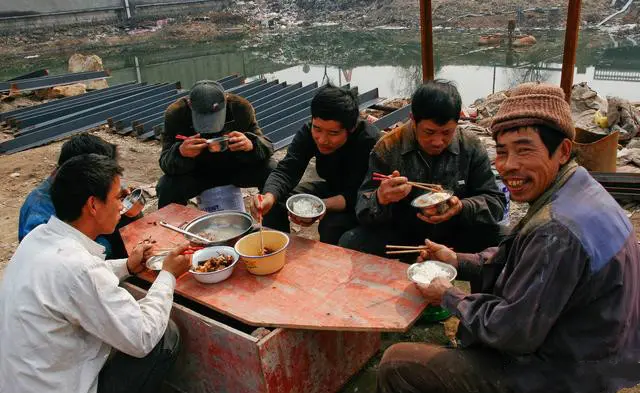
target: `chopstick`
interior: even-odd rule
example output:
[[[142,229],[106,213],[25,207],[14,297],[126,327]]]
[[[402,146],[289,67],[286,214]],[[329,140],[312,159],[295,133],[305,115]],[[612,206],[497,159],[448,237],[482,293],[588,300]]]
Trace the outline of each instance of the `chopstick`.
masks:
[[[429,247],[425,245],[421,246],[411,246],[391,245],[386,245],[386,248],[389,249],[411,250],[422,249],[426,249]]]
[[[413,187],[429,191],[436,192],[442,190],[442,186],[426,183],[413,182],[409,181],[407,184],[411,185]],[[377,181],[381,181],[393,178],[389,175],[385,175],[375,172],[374,171],[372,180]]]
[[[195,253],[196,251],[204,249],[204,247],[200,246],[189,246],[185,251],[180,254],[181,255],[191,255]],[[156,253],[152,256],[157,256],[166,255],[174,249],[155,249]]]
[[[408,254],[419,253],[428,249],[428,246],[425,245],[421,246],[412,246],[392,245],[386,245],[387,250],[386,253],[387,255],[404,254]]]
[[[412,250],[393,251],[386,251],[387,256],[388,255],[401,254],[407,254],[420,253],[423,251],[425,251],[425,249],[414,249]]]

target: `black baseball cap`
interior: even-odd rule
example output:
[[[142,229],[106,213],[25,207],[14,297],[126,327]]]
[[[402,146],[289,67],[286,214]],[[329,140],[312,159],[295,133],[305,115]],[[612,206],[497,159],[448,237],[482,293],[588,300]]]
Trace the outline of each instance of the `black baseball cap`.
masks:
[[[191,89],[189,96],[193,125],[196,132],[204,134],[216,133],[223,130],[226,118],[226,108],[225,89],[220,83],[208,80],[202,80],[195,83]]]

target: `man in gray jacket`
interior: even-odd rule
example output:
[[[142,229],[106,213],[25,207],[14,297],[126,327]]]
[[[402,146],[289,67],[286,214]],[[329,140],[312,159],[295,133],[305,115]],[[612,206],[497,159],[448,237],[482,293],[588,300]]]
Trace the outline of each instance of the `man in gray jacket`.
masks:
[[[384,355],[378,372],[378,393],[419,392],[613,392],[640,382],[640,252],[633,226],[617,203],[588,173],[571,159],[572,141],[575,135],[570,109],[560,88],[548,85],[526,84],[516,89],[500,108],[492,127],[497,145],[496,167],[509,189],[513,200],[531,204],[528,212],[499,247],[476,254],[457,254],[447,247],[427,241],[428,249],[420,258],[443,261],[457,268],[460,279],[472,281],[472,294],[466,294],[440,277],[420,289],[430,304],[441,305],[460,319],[458,338],[462,348],[453,350],[426,344],[403,343],[392,346]]]

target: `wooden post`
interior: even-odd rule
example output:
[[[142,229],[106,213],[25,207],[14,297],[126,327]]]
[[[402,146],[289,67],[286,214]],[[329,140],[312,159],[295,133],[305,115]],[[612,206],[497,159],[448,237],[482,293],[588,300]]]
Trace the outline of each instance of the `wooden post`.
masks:
[[[564,47],[563,64],[562,69],[561,86],[565,93],[565,98],[570,104],[574,72],[574,68],[576,61],[576,56],[580,24],[581,0],[569,0],[566,30]]]
[[[434,80],[435,76],[434,65],[433,46],[432,4],[431,0],[420,0],[420,13],[421,35],[422,59],[423,82],[430,80]]]

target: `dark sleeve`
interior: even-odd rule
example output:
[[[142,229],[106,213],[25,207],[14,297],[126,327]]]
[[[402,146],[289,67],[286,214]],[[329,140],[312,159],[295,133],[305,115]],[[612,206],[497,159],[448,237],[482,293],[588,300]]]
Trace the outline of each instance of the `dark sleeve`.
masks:
[[[482,271],[482,266],[491,258],[495,255],[498,248],[496,246],[485,250],[479,253],[475,254],[457,253],[458,268],[457,269],[458,274],[456,278],[459,280],[470,281],[479,278]]]
[[[341,194],[344,198],[346,202],[346,211],[354,211],[357,201],[358,191],[363,182],[364,179],[367,174],[370,152],[377,141],[375,139],[366,137],[357,144],[354,155],[350,159],[349,163],[350,167],[346,172],[345,190]]]
[[[460,214],[461,222],[466,225],[483,224],[488,224],[493,225],[502,220],[506,203],[506,199],[504,193],[499,190],[495,182],[495,177],[491,169],[491,164],[487,153],[484,147],[478,141],[471,158],[470,171],[468,178],[468,188],[470,197],[462,199],[463,208]]]
[[[463,345],[480,344],[505,352],[515,354],[527,354],[535,352],[543,342],[573,293],[586,266],[587,256],[578,240],[567,230],[558,224],[550,223],[536,230],[514,244],[517,255],[513,268],[506,280],[501,296],[484,293],[465,295],[459,290],[450,287],[445,294],[442,305],[460,318],[459,337]]]
[[[233,111],[233,115],[236,120],[237,131],[244,133],[253,143],[253,150],[246,152],[236,152],[239,161],[244,163],[261,162],[267,160],[273,155],[274,149],[271,140],[264,135],[257,122],[254,109],[248,101],[241,101],[234,104]]]
[[[359,222],[365,225],[387,222],[391,219],[391,205],[382,205],[378,202],[377,195],[377,191],[379,183],[372,180],[373,172],[384,173],[388,173],[392,172],[389,164],[384,161],[375,149],[370,152],[368,168],[362,184],[358,192],[358,199],[356,205],[356,214]]]
[[[294,187],[298,185],[313,155],[314,144],[307,124],[302,129],[296,133],[292,142],[288,148],[286,156],[278,164],[276,168],[270,174],[265,184],[263,191],[266,195],[267,191],[275,196],[277,201],[280,201],[287,197]]]
[[[189,131],[185,130],[186,126],[184,122],[183,109],[179,103],[174,103],[165,111],[164,120],[164,128],[162,136],[162,149],[159,164],[164,173],[168,175],[181,175],[193,171],[196,166],[195,159],[191,158],[183,157],[180,153],[179,149],[182,142],[175,139],[176,135],[182,134],[188,136],[192,133]]]

